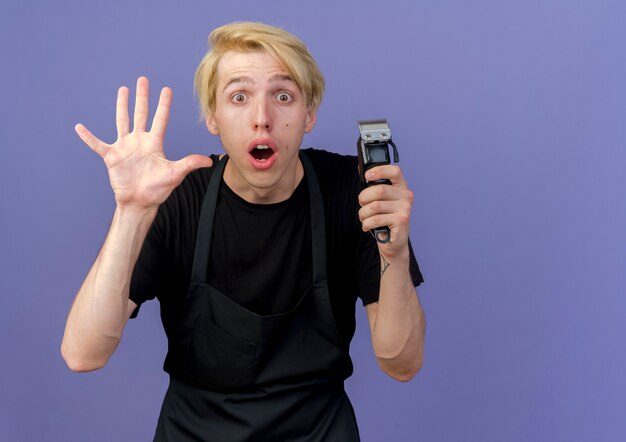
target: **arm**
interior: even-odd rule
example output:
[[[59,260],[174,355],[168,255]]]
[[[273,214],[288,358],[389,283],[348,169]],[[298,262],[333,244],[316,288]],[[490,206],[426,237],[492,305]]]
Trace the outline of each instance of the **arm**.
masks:
[[[156,215],[158,207],[187,174],[200,167],[209,167],[212,163],[209,157],[192,155],[175,162],[166,160],[163,151],[163,141],[168,120],[171,101],[171,90],[163,88],[151,129],[146,132],[149,87],[147,77],[138,78],[133,132],[129,132],[128,100],[128,89],[122,86],[118,93],[116,115],[118,138],[114,144],[108,145],[98,139],[82,125],[76,125],[76,132],[88,146],[102,157],[108,170],[110,182],[115,194],[116,208],[111,226],[103,247],[78,293],[70,310],[61,347],[61,352],[68,366],[75,371],[89,371],[103,367],[117,346],[128,318],[136,306],[129,298],[129,289],[132,272],[148,230]]]
[[[110,229],[104,244],[76,297],[69,313],[61,348],[61,352],[69,368],[74,371],[81,372],[94,370],[103,367],[116,348],[128,319],[136,306],[129,298],[129,289],[132,270],[139,254],[143,241],[157,210],[143,212],[130,210],[124,207],[117,207]]]
[[[409,248],[408,241],[413,193],[409,190],[399,167],[394,165],[378,166],[368,171],[368,180],[389,179],[392,184],[373,186],[363,190],[359,196],[360,209],[359,215],[364,231],[383,226],[389,226],[391,233],[391,241],[386,244],[378,244],[381,263],[381,275],[379,301],[366,307],[369,321],[373,348],[380,367],[388,375],[399,381],[407,381],[413,378],[422,366],[425,328],[425,318],[409,272]]]

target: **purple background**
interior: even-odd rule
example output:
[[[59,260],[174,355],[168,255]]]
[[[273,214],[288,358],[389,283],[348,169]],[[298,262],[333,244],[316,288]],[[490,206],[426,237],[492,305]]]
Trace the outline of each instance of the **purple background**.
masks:
[[[115,139],[114,106],[117,87],[145,74],[152,80],[152,108],[160,86],[172,86],[175,100],[165,149],[170,159],[193,153],[220,151],[199,120],[191,82],[211,28],[235,20],[259,20],[286,28],[305,40],[327,77],[328,87],[316,128],[304,144],[353,154],[357,119],[388,117],[400,151],[403,169],[416,195],[411,238],[427,282],[419,289],[428,318],[425,368],[410,384],[397,384],[379,372],[372,354],[363,309],[359,308],[359,328],[352,347],[356,370],[348,385],[365,441],[626,441],[625,321],[626,303],[626,121],[626,7],[623,1],[461,1],[259,2],[68,0],[64,2],[3,1],[0,16],[0,83],[1,293],[5,303],[0,311],[0,441],[151,441],[167,378],[161,370],[165,344],[156,302],[143,307],[140,319],[131,322],[115,355],[104,369],[90,374],[72,374],[58,353],[67,311],[104,238],[114,207],[103,162],[72,133],[75,122],[82,122],[109,143]]]

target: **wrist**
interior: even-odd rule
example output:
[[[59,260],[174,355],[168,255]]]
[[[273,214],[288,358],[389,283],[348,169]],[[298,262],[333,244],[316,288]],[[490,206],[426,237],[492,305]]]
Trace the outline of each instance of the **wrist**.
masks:
[[[391,250],[385,245],[379,245],[379,251],[380,257],[388,263],[393,263],[400,264],[404,263],[408,264],[410,260],[410,253],[408,244],[406,244],[398,250]]]
[[[392,255],[386,254],[379,249],[380,261],[380,275],[381,279],[389,271],[395,275],[394,278],[405,273],[408,274],[410,265],[410,254],[407,245],[406,252],[401,251]]]
[[[122,227],[126,229],[130,228],[141,227],[145,230],[151,225],[155,218],[158,210],[158,206],[148,206],[148,207],[129,205],[122,205],[118,204],[113,217],[114,223],[119,223]]]
[[[159,205],[154,205],[146,206],[130,204],[122,203],[117,203],[115,212],[121,215],[139,219],[152,216],[152,217],[156,216],[158,209]]]

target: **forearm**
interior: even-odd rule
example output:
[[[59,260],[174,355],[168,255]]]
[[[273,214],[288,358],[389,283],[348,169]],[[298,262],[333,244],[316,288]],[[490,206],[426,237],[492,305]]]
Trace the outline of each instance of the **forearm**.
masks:
[[[409,380],[418,372],[422,365],[425,327],[425,320],[423,312],[409,273],[408,247],[406,256],[397,257],[392,261],[387,261],[381,258],[381,280],[379,301],[375,308],[375,314],[370,316],[373,348],[381,369],[386,373],[398,380],[405,381]]]
[[[114,351],[121,337],[123,329],[130,315],[128,298],[131,275],[147,232],[156,214],[156,209],[136,210],[125,208],[118,208],[115,212],[111,226],[103,247],[77,295],[71,308],[66,325],[61,351],[64,358],[71,369],[77,371],[88,371],[102,367]]]

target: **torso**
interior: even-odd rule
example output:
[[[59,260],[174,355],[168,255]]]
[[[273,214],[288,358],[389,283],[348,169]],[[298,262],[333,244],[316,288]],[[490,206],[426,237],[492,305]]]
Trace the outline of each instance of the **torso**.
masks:
[[[314,150],[305,150],[313,165],[319,181],[325,208],[328,274],[331,303],[344,342],[349,342],[353,336],[355,325],[355,301],[359,295],[365,303],[376,301],[378,294],[379,261],[377,248],[369,233],[362,232],[357,214],[358,206],[357,196],[361,189],[357,171],[356,158]],[[155,296],[159,299],[165,331],[169,337],[177,325],[189,286],[195,238],[202,201],[213,169],[201,169],[189,175],[161,208],[136,266],[131,287],[131,299],[138,304]],[[288,300],[275,306],[278,312],[293,301]],[[298,189],[303,190],[306,198],[306,183],[301,183],[295,194],[297,199]],[[215,283],[228,293],[228,280],[223,286],[219,281]],[[222,212],[223,200],[219,200],[218,212]],[[226,252],[211,252],[216,256],[223,256]],[[260,261],[265,257],[261,254],[253,260]]]
[[[343,380],[351,374],[352,366],[346,347],[341,341],[330,304],[326,271],[325,221],[321,196],[312,166],[303,157],[309,186],[310,206],[311,279],[305,283],[306,289],[293,297],[298,301],[285,312],[263,315],[250,311],[208,283],[210,252],[217,233],[214,229],[220,182],[225,160],[220,163],[206,193],[197,234],[190,288],[183,312],[181,326],[170,343],[173,347],[167,357],[180,362],[180,370],[172,379],[161,412],[155,438],[159,441],[210,440],[241,442],[251,440],[358,441],[359,437],[352,407],[343,389]]]

